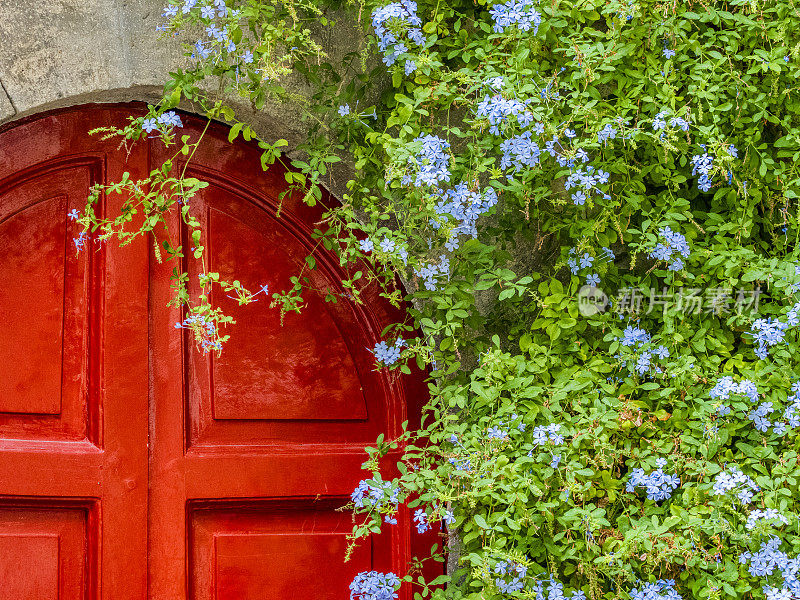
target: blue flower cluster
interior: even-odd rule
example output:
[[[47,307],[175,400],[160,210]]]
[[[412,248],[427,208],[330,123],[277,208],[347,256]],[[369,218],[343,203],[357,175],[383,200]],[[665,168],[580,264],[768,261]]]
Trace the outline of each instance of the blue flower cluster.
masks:
[[[495,32],[501,33],[508,27],[515,26],[522,31],[528,31],[533,28],[534,35],[538,33],[538,29],[541,23],[541,14],[535,10],[532,0],[512,0],[506,3],[494,5],[489,11],[495,23],[493,28]]]
[[[586,596],[584,592],[580,590],[573,591],[568,597],[565,593],[563,584],[550,575],[546,582],[541,579],[537,579],[533,585],[533,590],[536,600],[586,600]]]
[[[445,245],[448,250],[454,250],[460,246],[459,235],[466,235],[474,238],[478,237],[476,223],[479,217],[487,212],[497,204],[498,199],[495,190],[491,187],[487,187],[482,191],[471,191],[465,183],[461,183],[444,193],[444,198],[437,203],[434,209],[437,215],[450,217],[456,221],[456,225],[450,232],[449,239]],[[437,229],[441,226],[435,220],[431,220],[431,226]]]
[[[671,579],[669,580],[659,580],[654,583],[644,583],[638,588],[633,588],[630,593],[631,600],[681,600],[681,597],[675,588],[675,581]]]
[[[502,142],[500,147],[503,153],[501,160],[500,167],[505,170],[513,166],[515,172],[527,168],[531,168],[540,162],[541,149],[537,143],[532,140],[530,130],[519,135],[508,139]]]
[[[395,513],[399,500],[400,489],[389,482],[385,481],[379,481],[361,480],[357,486],[351,494],[351,499],[357,509],[374,509],[381,513]]]
[[[615,139],[617,135],[617,131],[611,124],[607,124],[597,133],[598,141],[601,145],[606,141]]]
[[[745,379],[737,384],[734,380],[732,376],[723,376],[708,393],[712,399],[717,399],[728,400],[732,394],[742,395],[748,397],[753,403],[758,399],[759,395],[757,387],[752,381]]]
[[[564,442],[564,437],[560,432],[561,428],[561,424],[552,424],[545,426],[537,426],[532,430],[533,446],[541,446],[551,442],[556,445]]]
[[[504,439],[509,437],[507,431],[502,429],[497,426],[493,426],[488,429],[487,434],[487,439],[491,440],[492,439]]]
[[[217,338],[217,328],[215,323],[202,314],[188,315],[182,322],[175,323],[174,327],[177,329],[181,328],[190,330],[194,333],[195,339],[199,340],[201,348],[204,354],[214,350],[218,352],[222,350],[222,343]]]
[[[389,366],[395,363],[400,357],[404,346],[406,346],[406,342],[401,338],[397,338],[395,341],[393,346],[389,346],[386,341],[377,342],[372,351],[375,357],[376,361],[384,365]]]
[[[427,531],[431,528],[429,523],[427,517],[425,510],[420,508],[416,510],[413,519],[418,533],[423,533]]]
[[[449,260],[446,256],[441,255],[438,263],[429,263],[413,270],[415,274],[422,279],[425,289],[430,290],[438,290],[439,279],[449,276],[450,268]]]
[[[511,561],[499,561],[494,568],[494,573],[500,576],[495,578],[495,584],[503,594],[509,594],[522,591],[525,584],[524,580],[527,574],[527,566]]]
[[[633,347],[637,347],[650,342],[651,338],[650,334],[642,328],[641,328],[630,325],[623,331],[623,335],[620,339],[620,343],[624,346]]]
[[[769,521],[778,522],[788,526],[789,521],[788,518],[775,509],[768,508],[764,510],[756,509],[749,514],[745,527],[749,530],[753,530],[759,521]]]
[[[565,182],[565,189],[568,191],[575,187],[580,188],[572,194],[572,200],[575,205],[582,205],[596,192],[602,195],[604,199],[610,199],[610,195],[600,190],[597,186],[608,183],[609,177],[609,173],[601,169],[595,170],[594,166],[588,166],[585,171],[581,169],[574,171],[568,176]]]
[[[441,181],[449,182],[451,175],[449,169],[449,156],[445,151],[450,147],[450,143],[437,136],[429,134],[417,137],[413,142],[422,144],[420,153],[411,159],[412,170],[417,169],[416,178],[407,173],[402,180],[404,186],[412,183],[417,186],[427,185],[438,186]]]
[[[491,134],[500,135],[500,126],[508,121],[510,117],[514,116],[521,127],[526,127],[533,121],[533,114],[525,108],[527,103],[514,99],[507,99],[498,93],[492,96],[486,95],[482,101],[477,105],[477,117],[488,119],[490,126],[489,130]]]
[[[88,240],[88,232],[84,230],[79,233],[78,237],[72,239],[75,246],[77,253],[81,252],[84,248],[87,240]]]
[[[647,475],[642,468],[634,468],[626,485],[626,491],[630,492],[634,492],[638,486],[646,489],[647,498],[656,501],[660,501],[666,499],[671,498],[673,491],[680,486],[680,480],[677,475],[673,475],[665,474],[662,469],[663,465],[658,468]]]
[[[417,3],[412,0],[402,0],[398,2],[393,2],[386,6],[377,8],[372,13],[372,24],[378,38],[378,44],[380,51],[384,53],[383,61],[388,66],[392,66],[400,56],[408,51],[406,41],[421,46],[425,43],[425,37],[420,27],[422,22],[417,13]],[[407,75],[416,70],[416,65],[410,58],[406,63],[404,71]],[[397,35],[401,36],[406,35],[401,40]]]
[[[752,335],[757,346],[755,353],[760,359],[765,359],[769,353],[768,348],[776,345],[784,341],[786,331],[790,326],[790,321],[785,322],[769,317],[755,320],[751,328],[750,334]],[[791,311],[788,317],[796,319],[796,310],[793,314]]]
[[[156,118],[144,119],[142,123],[142,130],[149,133],[155,130],[162,132],[166,132],[173,127],[183,127],[182,122],[179,115],[173,111],[168,111],[163,113]]]
[[[383,573],[375,571],[370,571],[358,573],[349,586],[350,592],[350,600],[394,600],[398,597],[396,591],[400,585],[400,579],[393,573]]]
[[[654,359],[664,360],[670,357],[670,350],[664,345],[655,346],[651,345],[651,336],[647,331],[639,327],[628,325],[619,339],[621,346],[633,348],[636,353],[633,357],[623,357],[622,353],[615,356],[621,359],[622,366],[636,371],[639,375],[643,375],[652,370],[659,374],[664,371],[663,367],[653,363]]]
[[[704,151],[703,154],[694,155],[691,160],[691,163],[693,167],[692,176],[696,175],[697,173],[701,174],[698,180],[698,189],[701,191],[706,192],[710,191],[712,184],[711,172],[713,168],[713,157],[705,151],[705,145],[701,145]]]
[[[405,265],[408,258],[408,251],[405,245],[400,245],[394,240],[386,236],[378,245],[379,250],[387,254],[398,257]],[[374,252],[375,248],[375,242],[372,238],[367,238],[360,241],[359,246],[362,251],[366,253]]]
[[[652,124],[654,130],[658,131],[663,130],[667,127],[667,123],[666,119],[667,115],[667,111],[660,111],[655,117]],[[687,132],[689,129],[689,123],[685,118],[674,116],[669,121],[670,128],[677,128]]]
[[[745,565],[749,563],[748,570],[753,577],[770,577],[777,570],[783,580],[779,583],[780,587],[764,586],[767,600],[785,600],[800,597],[800,581],[796,578],[800,570],[800,561],[798,557],[791,558],[785,553],[779,550],[782,540],[772,535],[768,541],[763,542],[757,552],[753,553],[748,551],[743,553],[739,556],[739,563]]]
[[[746,476],[738,467],[732,466],[729,471],[721,471],[716,477],[712,489],[712,493],[716,495],[725,495],[732,491],[741,504],[745,505],[750,503],[755,493],[761,490],[752,478]]]
[[[683,261],[677,255],[687,258],[691,253],[690,247],[684,235],[673,231],[668,226],[659,229],[659,241],[655,247],[650,253],[650,257],[660,261],[662,260],[669,262],[668,269],[674,271],[682,270],[684,267]]]
[[[796,382],[792,387],[794,394],[789,396],[786,400],[790,403],[783,412],[783,420],[770,421],[767,417],[776,410],[772,402],[764,402],[760,404],[746,415],[754,424],[757,430],[761,432],[767,432],[772,428],[773,433],[780,436],[784,435],[789,431],[800,426],[800,383]]]
[[[576,248],[571,248],[569,252],[569,256],[567,260],[567,264],[572,274],[577,275],[582,269],[589,269],[593,266],[595,258],[587,252],[582,253],[578,258]],[[605,259],[606,263],[614,260],[615,256],[613,252],[610,248],[605,247],[601,248],[603,252],[601,258]],[[600,282],[600,277],[595,272],[587,277],[586,285],[598,285]]]

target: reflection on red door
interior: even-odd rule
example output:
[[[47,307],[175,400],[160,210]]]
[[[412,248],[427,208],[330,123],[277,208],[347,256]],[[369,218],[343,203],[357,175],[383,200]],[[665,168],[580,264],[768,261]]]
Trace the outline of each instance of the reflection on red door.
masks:
[[[394,381],[373,369],[369,351],[384,326],[399,316],[377,300],[358,307],[344,301],[332,305],[309,293],[304,312],[281,317],[262,294],[259,302],[241,308],[224,296],[212,299],[238,322],[221,357],[202,355],[185,332],[174,327],[181,314],[167,307],[172,264],[158,264],[144,238],[121,249],[112,242],[75,253],[75,226],[66,213],[83,207],[89,184],[119,180],[124,170],[141,179],[167,157],[162,144],[138,144],[130,155],[85,134],[91,127],[123,123],[136,106],[94,106],[52,113],[0,129],[0,600],[168,599],[221,600],[336,600],[348,598],[347,586],[356,572],[368,570],[403,572],[418,540],[405,513],[391,530],[359,546],[348,563],[342,562],[352,519],[339,509],[362,476],[363,447],[380,434],[397,435],[404,419],[416,420],[424,393],[421,376]],[[285,178],[278,168],[262,173],[256,148],[228,144],[225,128],[213,125],[186,173],[211,183],[193,203],[192,210],[203,226],[210,269],[254,289],[267,284],[271,290],[284,289],[313,246],[311,235],[320,213],[287,196],[278,219],[274,211]],[[337,289],[337,261],[323,254],[311,276],[314,287]],[[171,236],[189,246],[177,218],[171,225]],[[186,132],[197,137],[203,124],[186,117]],[[112,214],[122,200],[110,195],[101,209]],[[189,260],[184,266],[197,283],[198,266]]]

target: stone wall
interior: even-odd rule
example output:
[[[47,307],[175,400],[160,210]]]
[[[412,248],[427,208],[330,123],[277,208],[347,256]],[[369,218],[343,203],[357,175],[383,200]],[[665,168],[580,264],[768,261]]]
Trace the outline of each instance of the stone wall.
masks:
[[[155,28],[165,20],[161,15],[166,0],[0,0],[0,123],[55,108],[93,102],[156,101],[170,71],[187,64],[179,40],[159,33]],[[266,139],[286,138],[290,144],[289,152],[306,135],[298,104],[289,103],[272,104],[257,112],[239,98],[227,98],[228,103]],[[335,63],[336,57],[360,47],[364,42],[363,33],[346,18],[338,19],[335,28],[329,27],[321,34],[320,41]],[[349,173],[340,169],[328,186],[340,198]],[[299,82],[287,86],[294,94],[305,95],[305,89]],[[181,105],[182,109],[192,112],[192,105]]]

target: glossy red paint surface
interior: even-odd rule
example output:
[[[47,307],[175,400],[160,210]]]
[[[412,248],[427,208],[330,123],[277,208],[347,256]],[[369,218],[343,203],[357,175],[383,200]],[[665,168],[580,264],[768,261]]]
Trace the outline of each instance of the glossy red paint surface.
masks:
[[[281,318],[262,295],[257,303],[241,307],[223,296],[213,299],[238,320],[221,358],[200,354],[185,331],[173,328],[182,315],[167,306],[172,264],[159,264],[144,238],[120,249],[114,242],[76,254],[72,240],[77,233],[66,212],[83,207],[90,183],[117,181],[125,170],[142,179],[167,156],[157,142],[137,145],[130,155],[85,134],[88,129],[107,124],[122,125],[137,106],[94,106],[59,111],[0,129],[0,600],[174,599],[221,600],[347,599],[349,581],[358,570],[403,571],[412,554],[427,551],[438,536],[417,536],[404,509],[397,526],[361,546],[347,563],[342,562],[351,520],[348,513],[337,511],[362,476],[363,448],[379,434],[397,435],[404,420],[416,421],[426,392],[421,374],[396,381],[373,369],[369,352],[384,326],[400,315],[375,297],[365,305],[330,304],[311,294],[302,314]],[[226,128],[212,124],[188,172],[211,183],[191,205],[203,226],[211,269],[240,280],[249,288],[285,289],[314,244],[310,236],[321,212],[287,196],[276,218],[277,197],[285,184],[281,169],[260,170],[258,149],[244,144],[228,145]],[[337,261],[321,253],[311,276],[315,287],[338,289]],[[184,116],[185,132],[198,136],[204,123]],[[172,240],[187,239],[177,219],[170,224]],[[103,210],[115,211],[122,199],[112,195]],[[185,264],[196,286],[198,266],[189,259]]]

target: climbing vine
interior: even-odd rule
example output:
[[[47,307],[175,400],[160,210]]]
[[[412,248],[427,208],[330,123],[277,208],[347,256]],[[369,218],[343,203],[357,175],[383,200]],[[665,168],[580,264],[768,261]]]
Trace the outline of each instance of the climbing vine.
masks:
[[[800,7],[792,0],[524,0],[372,1],[340,6],[331,1],[185,0],[164,8],[163,35],[181,35],[193,66],[171,74],[162,102],[104,133],[130,143],[154,136],[189,160],[200,141],[181,135],[180,101],[231,125],[231,141],[240,135],[259,144],[264,168],[280,160],[286,167],[287,192],[300,190],[309,205],[324,202],[322,188],[334,164],[344,160],[353,174],[341,204],[325,206],[324,226],[317,234],[322,247],[339,255],[346,274],[343,286],[357,302],[366,286],[376,286],[395,305],[402,300],[396,280],[404,281],[410,319],[389,329],[374,349],[376,367],[408,374],[410,361],[430,370],[430,396],[421,429],[369,447],[365,478],[351,495],[356,518],[352,542],[396,525],[398,506],[408,503],[418,532],[441,527],[457,534],[462,549],[450,574],[427,582],[412,565],[407,573],[361,572],[350,585],[351,599],[394,599],[400,586],[410,586],[416,597],[578,599],[800,598],[800,436],[800,365],[797,360],[800,276],[798,201],[800,190]],[[170,160],[143,181],[124,180],[94,189],[84,213],[72,215],[86,228],[76,242],[78,250],[92,235],[124,241],[166,225],[166,214],[179,211],[191,233],[193,257],[203,260],[202,233],[187,208],[205,183],[184,176]],[[185,274],[175,271],[175,302],[188,308],[185,322],[206,351],[222,351],[230,319],[210,304],[208,291],[218,284],[246,303],[263,292],[278,310],[300,310],[308,287],[300,274],[281,290],[252,292],[203,270],[203,296],[189,297]],[[245,96],[259,111],[276,100],[299,102],[311,133],[292,160],[281,153],[287,141],[263,139],[209,88]],[[365,29],[367,41],[335,61],[327,57],[321,32],[344,23]],[[119,192],[130,198],[121,214],[100,218],[92,210],[100,195]],[[380,473],[381,457],[394,448],[403,452],[395,479]],[[288,91],[290,78],[304,78],[313,91],[302,103]],[[168,259],[187,251],[158,241]]]

